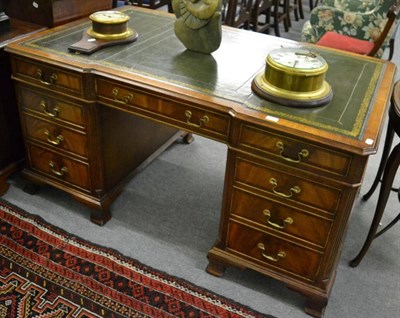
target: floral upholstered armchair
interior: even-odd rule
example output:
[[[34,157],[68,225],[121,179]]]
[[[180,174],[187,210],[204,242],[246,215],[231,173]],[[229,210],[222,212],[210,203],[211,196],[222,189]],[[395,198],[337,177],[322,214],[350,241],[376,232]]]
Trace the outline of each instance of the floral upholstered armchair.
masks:
[[[325,33],[330,31],[357,39],[375,42],[379,37],[384,28],[387,21],[387,14],[392,6],[400,1],[398,0],[322,0],[322,4],[312,10],[310,16],[310,20],[305,23],[302,30],[301,39],[302,42],[317,43]],[[379,50],[374,56],[381,57],[386,47],[388,46],[399,19],[398,17],[389,31]]]

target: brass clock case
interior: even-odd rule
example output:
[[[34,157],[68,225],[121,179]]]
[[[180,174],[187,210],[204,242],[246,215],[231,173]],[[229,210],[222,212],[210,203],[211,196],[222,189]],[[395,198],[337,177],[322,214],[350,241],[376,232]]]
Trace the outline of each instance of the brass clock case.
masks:
[[[283,48],[271,52],[267,57],[264,71],[258,74],[254,79],[252,84],[252,88],[255,93],[261,97],[272,102],[288,106],[297,107],[314,107],[328,104],[332,100],[333,94],[330,86],[325,80],[325,75],[328,69],[328,65],[324,59],[307,49],[297,48]],[[279,60],[278,56],[282,56],[282,60]]]
[[[129,16],[123,12],[115,11],[109,10],[111,11],[99,11],[92,14],[89,17],[92,22],[92,27],[87,30],[88,35],[94,38],[102,40],[118,40],[125,39],[133,35],[134,31],[128,27]]]

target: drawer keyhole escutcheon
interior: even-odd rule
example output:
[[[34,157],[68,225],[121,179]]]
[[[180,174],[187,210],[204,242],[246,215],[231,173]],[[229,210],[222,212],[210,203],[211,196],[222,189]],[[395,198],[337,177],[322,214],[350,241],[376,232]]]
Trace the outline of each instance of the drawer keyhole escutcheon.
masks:
[[[46,85],[50,85],[55,84],[58,78],[57,74],[53,73],[49,78],[49,81],[46,81],[44,77],[43,71],[40,69],[38,69],[36,73],[37,76],[40,82]]]
[[[200,127],[204,127],[202,126],[209,122],[209,117],[205,115],[199,119],[199,124],[193,123],[190,121],[192,117],[192,112],[189,110],[185,110],[185,115],[187,119],[186,123],[191,126],[199,128]]]
[[[53,161],[49,161],[49,165],[53,174],[55,174],[57,176],[61,177],[65,175],[67,172],[68,174],[68,168],[66,167],[65,166],[60,169],[60,171],[55,170],[55,163]]]
[[[294,221],[293,220],[291,217],[288,217],[284,220],[282,225],[281,225],[277,223],[273,223],[275,222],[270,221],[271,216],[271,212],[267,209],[266,208],[263,212],[263,213],[267,218],[267,223],[273,227],[279,229],[283,229],[288,225],[293,224]]]
[[[59,134],[56,138],[52,138],[51,134],[49,130],[45,129],[44,132],[44,133],[47,137],[47,141],[51,144],[58,146],[64,139],[63,135]]]
[[[116,88],[115,87],[112,91],[113,97],[114,95],[114,100],[120,103],[127,104],[133,99],[133,95],[134,94],[130,93],[125,96],[121,98],[118,98],[119,90]]]
[[[276,144],[276,148],[277,146],[280,150],[280,154],[279,152],[280,157],[289,162],[295,163],[299,163],[301,162],[303,158],[305,158],[309,156],[309,151],[306,149],[302,149],[298,154],[298,159],[293,159],[289,157],[284,156],[283,153],[285,149],[285,146],[283,142],[282,141],[278,141]]]
[[[276,195],[286,198],[290,198],[295,194],[297,194],[301,192],[301,188],[299,186],[295,186],[289,189],[290,193],[291,194],[287,194],[277,191],[276,189],[278,186],[277,180],[274,178],[270,178],[269,180],[270,184],[271,184],[274,186],[272,190]]]
[[[59,107],[55,107],[50,111],[48,108],[48,106],[45,101],[41,101],[40,103],[40,107],[43,109],[43,113],[47,115],[48,116],[53,118],[58,116],[60,112],[60,108]]]
[[[275,257],[267,254],[265,252],[265,245],[262,243],[258,243],[257,247],[263,252],[261,253],[263,257],[270,261],[277,262],[281,259],[286,257],[286,253],[282,251],[278,252],[278,253]]]

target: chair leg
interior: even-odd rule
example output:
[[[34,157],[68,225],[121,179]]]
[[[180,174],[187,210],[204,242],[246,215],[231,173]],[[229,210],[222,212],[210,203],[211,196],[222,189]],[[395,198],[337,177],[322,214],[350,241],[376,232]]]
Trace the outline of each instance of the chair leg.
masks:
[[[274,24],[273,22],[274,28],[275,36],[280,37],[279,20],[279,4],[280,0],[274,0],[274,7],[273,14]]]
[[[293,10],[294,10],[295,21],[299,21],[299,9],[298,11],[299,7],[298,0],[294,0],[294,6]]]
[[[291,22],[290,13],[290,5],[289,0],[284,0],[284,7],[283,12],[284,18],[283,23],[284,21],[284,28],[285,32],[289,32],[290,27],[292,26]]]
[[[363,196],[363,200],[366,201],[370,198],[376,189],[378,185],[384,170],[390,151],[394,136],[394,130],[390,121],[389,119],[388,125],[385,142],[381,160],[380,163],[377,174],[369,191]]]
[[[352,260],[348,263],[352,267],[358,266],[368,250],[372,242],[376,237],[377,230],[387,203],[387,202],[397,170],[400,164],[400,144],[398,144],[393,150],[388,159],[384,172],[379,197],[376,208],[374,216],[369,232],[362,248],[357,256]]]
[[[269,34],[269,32],[271,25],[271,7],[270,7],[265,11],[264,15],[265,13],[265,26],[266,26],[263,31],[263,33]]]
[[[304,19],[304,14],[302,0],[297,0],[299,13],[301,19]]]
[[[394,47],[395,41],[394,43],[394,38],[391,38],[389,42],[389,56],[388,60],[391,61],[393,56],[394,51]]]
[[[309,0],[309,3],[310,11],[318,5],[319,1],[320,0]]]

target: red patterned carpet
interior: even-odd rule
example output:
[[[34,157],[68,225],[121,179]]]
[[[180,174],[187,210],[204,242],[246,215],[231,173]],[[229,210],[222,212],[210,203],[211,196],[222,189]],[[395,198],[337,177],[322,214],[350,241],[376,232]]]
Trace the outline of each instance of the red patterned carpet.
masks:
[[[176,278],[147,267],[134,260],[125,257],[115,251],[86,242],[48,224],[39,217],[30,214],[0,199],[0,317],[12,318],[17,317],[40,317],[53,318],[74,317],[80,318],[99,317],[243,317],[272,317],[255,312],[246,307]]]

